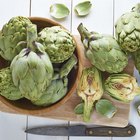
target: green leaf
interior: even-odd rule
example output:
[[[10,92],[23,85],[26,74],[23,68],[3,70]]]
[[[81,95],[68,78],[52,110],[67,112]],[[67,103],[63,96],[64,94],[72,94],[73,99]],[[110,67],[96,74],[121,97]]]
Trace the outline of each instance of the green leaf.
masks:
[[[112,118],[115,114],[117,112],[117,108],[112,104],[113,103],[106,99],[102,99],[98,101],[95,106],[97,112],[102,115],[107,117],[108,118]]]
[[[69,10],[64,4],[61,4],[57,3],[59,4],[54,4],[50,6],[50,12],[51,16],[57,19],[61,19],[67,17],[68,16],[70,11]]]
[[[78,3],[74,8],[75,11],[78,16],[84,16],[88,15],[92,6],[91,2],[89,1],[83,1],[85,2]]]
[[[75,114],[83,114],[84,108],[84,103],[81,103],[77,105],[74,109]]]

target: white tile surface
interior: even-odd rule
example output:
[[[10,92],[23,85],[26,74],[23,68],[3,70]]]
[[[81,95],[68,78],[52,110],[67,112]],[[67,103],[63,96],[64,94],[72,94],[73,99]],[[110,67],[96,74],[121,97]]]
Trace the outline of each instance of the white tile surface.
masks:
[[[71,11],[71,4],[71,0],[56,0],[58,1],[52,0],[32,0],[31,16],[39,16],[47,18],[49,18],[56,21],[57,22],[58,22],[68,29],[69,31],[71,28],[71,12],[70,13],[68,17],[65,18],[67,19],[58,20],[51,17],[49,12],[50,8],[51,5],[55,3],[62,3],[66,5],[70,11]]]
[[[81,2],[81,0],[73,0],[73,4],[71,5],[73,5],[72,18],[72,30],[73,34],[79,34],[77,30],[77,26],[81,23],[83,23],[89,30],[94,31],[105,34],[112,34],[113,28],[113,0],[91,0],[92,6],[91,10],[88,16],[84,17],[77,17],[74,11],[74,8],[77,3]]]
[[[24,131],[26,127],[26,118],[28,118],[24,115],[17,115],[13,114],[5,113],[0,112],[0,140],[26,140],[26,133],[25,135]]]
[[[22,15],[23,16],[29,16],[29,5],[30,1],[28,0],[0,0],[0,29],[2,28],[3,24],[5,24],[11,17],[16,16]]]

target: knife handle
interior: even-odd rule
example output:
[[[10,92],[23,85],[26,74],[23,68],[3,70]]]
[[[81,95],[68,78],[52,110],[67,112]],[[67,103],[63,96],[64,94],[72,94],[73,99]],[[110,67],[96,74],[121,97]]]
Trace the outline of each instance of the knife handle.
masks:
[[[86,135],[89,136],[99,136],[103,137],[101,136],[106,137],[104,136],[109,137],[113,137],[111,136],[118,137],[127,137],[134,136],[136,132],[136,130],[134,126],[133,125],[129,125],[123,128],[111,127],[98,127],[90,128],[86,128]]]

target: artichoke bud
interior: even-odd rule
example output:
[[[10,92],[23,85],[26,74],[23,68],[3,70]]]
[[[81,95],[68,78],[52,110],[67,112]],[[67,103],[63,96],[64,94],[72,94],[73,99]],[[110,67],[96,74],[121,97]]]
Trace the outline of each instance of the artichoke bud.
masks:
[[[68,89],[67,90],[68,84],[68,80],[65,76],[65,78],[61,79],[52,80],[51,84],[49,85],[47,89],[43,92],[42,96],[37,100],[36,101],[32,101],[33,104],[40,106],[48,106],[55,103],[63,98],[66,94]]]
[[[140,94],[140,88],[139,88],[137,83],[135,77],[132,76],[127,74],[114,74],[110,76],[109,76],[105,82],[105,89],[108,94],[118,100],[125,102],[129,102],[133,100],[135,96]]]
[[[59,26],[55,26],[51,27],[47,27],[42,30],[39,34],[39,39],[38,37],[39,42],[41,42],[44,46],[45,50],[48,54],[50,58],[52,63],[61,63],[70,58],[74,52],[75,48],[75,42],[71,34],[67,31],[61,27]]]
[[[101,98],[103,94],[103,90],[101,77],[100,72],[94,67],[90,67],[92,68],[85,68],[82,72],[82,73],[79,83],[77,90],[78,95],[82,98],[84,102],[84,106],[83,117],[84,121],[89,121],[90,119],[90,117],[93,107],[95,101],[100,99]]]
[[[3,58],[7,60],[12,61],[15,56],[24,48],[21,47],[20,49],[20,46],[16,47],[19,42],[22,41],[26,41],[27,35],[27,26],[32,24],[30,20],[28,18],[20,16],[16,16],[18,17],[14,17],[9,20],[9,22],[4,25],[0,33],[0,54]]]
[[[137,51],[140,47],[140,25],[139,27],[140,23],[140,3],[137,4],[133,7],[131,12],[124,13],[117,21],[115,25],[115,33],[117,40],[120,45],[122,49],[123,50],[127,52],[133,52]]]
[[[114,40],[113,36],[107,35],[102,35],[95,32],[90,32],[82,25],[84,24],[80,24],[78,27],[78,30],[81,36],[81,40],[83,41],[83,44],[85,48],[85,54],[87,58],[88,58],[92,65],[93,65],[97,68],[102,71],[105,71],[111,73],[117,73],[123,71],[123,70],[126,66],[128,64],[128,60],[127,56],[121,49],[119,45],[115,39]]]
[[[4,68],[0,70],[0,95],[1,95],[10,100],[17,100],[23,98],[23,96],[20,91],[14,84],[12,80],[12,75],[9,67],[5,68]]]
[[[37,30],[35,25],[34,25],[27,27],[27,39],[26,44],[24,41],[24,48],[13,60],[10,67],[12,72],[12,78],[15,86],[19,88],[21,93],[25,96],[24,97],[30,100],[36,100],[40,98],[44,92],[51,82],[53,74],[53,67],[49,57],[45,51],[43,49],[43,45],[38,42],[36,42],[37,33],[36,29]]]

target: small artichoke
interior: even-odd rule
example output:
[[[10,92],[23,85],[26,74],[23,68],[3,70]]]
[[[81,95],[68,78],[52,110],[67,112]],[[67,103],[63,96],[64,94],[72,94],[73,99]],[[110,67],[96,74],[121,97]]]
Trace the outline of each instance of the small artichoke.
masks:
[[[128,60],[127,56],[120,48],[120,47],[115,39],[111,36],[107,35],[102,35],[94,32],[90,32],[82,25],[84,24],[80,24],[78,27],[78,30],[81,36],[81,39],[83,43],[84,44],[86,57],[88,58],[91,63],[92,64],[99,69],[99,70],[104,71],[111,73],[117,73],[123,71],[123,70],[126,66],[128,64]]]
[[[55,26],[51,27],[47,27],[42,30],[39,34],[39,39],[38,39],[40,43],[41,43],[45,46],[45,50],[48,54],[50,58],[52,63],[59,63],[63,62],[72,56],[73,53],[75,49],[75,43],[70,33],[61,27],[59,26]]]
[[[72,56],[67,62],[63,64],[61,68],[59,68],[55,69],[55,70],[52,80],[51,84],[47,88],[43,93],[43,94],[38,100],[31,102],[34,104],[40,106],[48,106],[55,103],[61,99],[65,96],[68,90],[68,79],[67,77],[70,72],[75,65],[76,65],[77,61],[77,59],[75,55],[72,55]]]
[[[42,96],[37,100],[33,102],[32,103],[39,106],[47,106],[51,105],[55,103],[65,96],[67,92],[68,88],[67,89],[68,83],[68,79],[66,78],[62,78],[64,79],[57,79],[52,81],[48,88],[44,91]]]
[[[0,54],[3,58],[7,60],[12,61],[12,59],[24,48],[17,46],[17,45],[19,41],[25,41],[27,37],[26,29],[28,25],[32,24],[30,20],[28,18],[20,16],[16,17],[11,18],[7,24],[5,24],[0,32]]]
[[[27,41],[25,42],[19,42],[20,45],[24,45],[24,49],[16,56],[14,58],[12,62],[10,67],[12,72],[12,78],[15,86],[19,88],[21,93],[25,96],[24,97],[30,100],[34,101],[40,98],[44,92],[51,82],[53,74],[53,67],[49,57],[45,51],[43,45],[37,42],[36,43],[37,36],[37,32],[36,25],[29,25],[31,26],[27,27]]]
[[[19,90],[14,84],[12,80],[12,75],[9,67],[5,68],[0,70],[0,95],[1,95],[10,100],[17,100],[23,98],[23,96]]]
[[[132,11],[124,14],[118,19],[115,25],[115,32],[117,40],[120,45],[124,51],[133,52],[139,49],[140,49],[140,3],[138,3],[134,8],[133,6]]]
[[[101,77],[100,72],[94,67],[90,67],[92,68],[85,68],[82,72],[82,73],[79,83],[77,90],[77,94],[82,98],[84,102],[84,106],[83,117],[84,121],[86,121],[86,122],[90,120],[91,113],[93,108],[94,102],[98,100],[102,97],[104,91],[103,89]]]
[[[106,79],[105,84],[105,90],[108,94],[116,99],[121,101],[124,102],[128,102],[128,103],[133,100],[135,96],[140,94],[140,87],[138,87],[138,85],[136,81],[135,77],[132,76],[127,74],[113,74],[111,75]]]
[[[132,53],[132,55],[134,60],[135,66],[139,72],[140,74],[140,50],[138,50]]]

